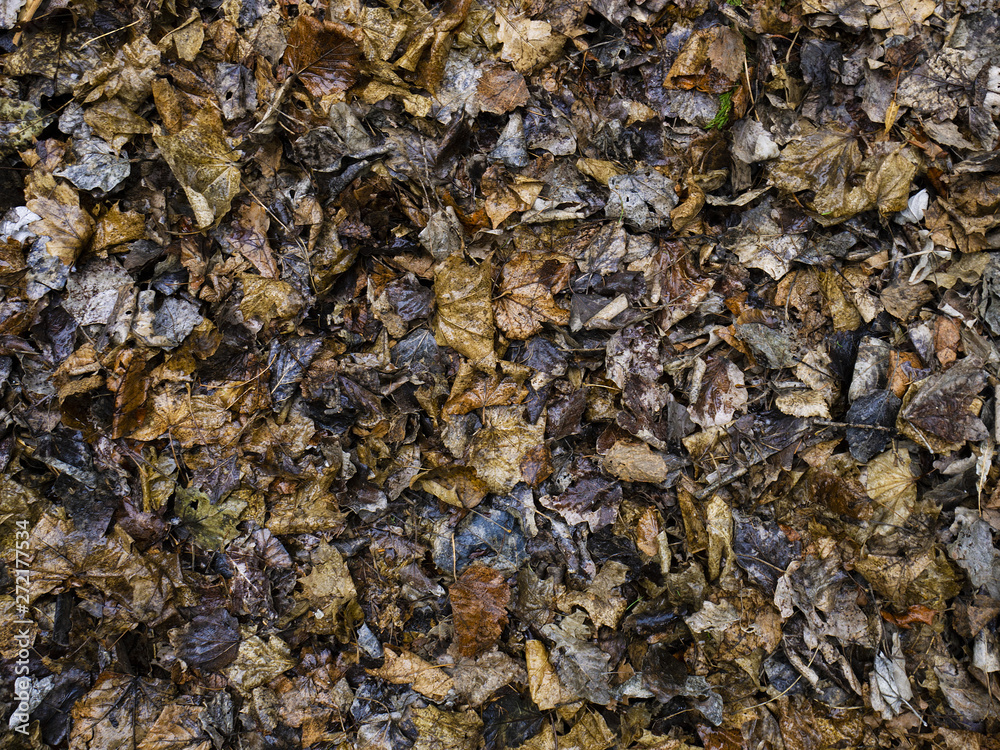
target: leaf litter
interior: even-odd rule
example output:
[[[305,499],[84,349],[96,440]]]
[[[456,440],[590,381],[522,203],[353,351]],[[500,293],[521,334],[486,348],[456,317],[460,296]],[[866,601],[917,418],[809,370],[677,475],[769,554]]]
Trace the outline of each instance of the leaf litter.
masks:
[[[422,749],[994,748],[1000,727],[1000,462],[996,461],[1000,251],[1000,74],[997,9],[985,2],[629,0],[272,3],[14,3],[0,3],[0,369],[4,414],[0,430],[0,611],[29,622],[29,719],[10,714],[2,748],[309,748]],[[16,609],[21,568],[31,571],[26,613]],[[3,647],[3,668],[14,675],[19,650]],[[27,527],[29,556],[14,553]]]

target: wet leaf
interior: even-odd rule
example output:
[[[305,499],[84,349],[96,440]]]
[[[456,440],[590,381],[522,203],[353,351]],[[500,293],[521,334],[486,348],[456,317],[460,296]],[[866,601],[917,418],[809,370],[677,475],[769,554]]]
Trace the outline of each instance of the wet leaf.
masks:
[[[236,526],[247,506],[246,501],[233,494],[220,503],[213,503],[205,493],[192,489],[178,490],[175,500],[175,509],[181,521],[201,547],[208,550],[220,550],[237,536]]]
[[[318,98],[348,89],[357,80],[360,51],[354,40],[344,27],[334,23],[321,21],[314,16],[300,15],[293,24],[287,38],[287,45],[282,60],[290,75],[296,76],[311,95]]]
[[[542,256],[518,253],[506,262],[502,268],[497,296],[493,302],[498,326],[511,339],[525,339],[541,331],[545,322],[557,325],[568,325],[570,312],[556,303],[553,295],[563,290],[568,282],[570,265],[568,261],[557,256]]]
[[[462,656],[475,657],[489,650],[495,644],[507,622],[506,608],[510,601],[511,593],[504,576],[492,568],[481,565],[474,565],[465,569],[449,590],[456,637],[455,646],[457,653]]]
[[[491,307],[492,291],[489,262],[473,266],[454,254],[435,268],[435,293],[437,306],[436,323],[436,339],[440,345],[451,347],[468,358],[476,367],[488,371],[495,367],[494,339],[495,329]]]
[[[184,190],[194,214],[198,228],[203,229],[219,223],[230,210],[232,201],[240,191],[240,171],[236,165],[237,157],[225,140],[221,121],[213,108],[203,108],[187,126],[175,134],[154,134],[153,138],[174,175]]]

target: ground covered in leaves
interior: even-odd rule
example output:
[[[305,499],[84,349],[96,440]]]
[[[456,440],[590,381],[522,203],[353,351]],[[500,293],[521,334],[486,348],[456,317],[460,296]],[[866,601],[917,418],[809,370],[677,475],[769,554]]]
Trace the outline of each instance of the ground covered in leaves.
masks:
[[[1000,17],[988,0],[393,0],[149,0],[0,0],[0,410],[1,695],[9,728],[0,747],[129,750],[289,749],[452,750],[999,748],[1000,469],[995,462],[1000,320]],[[30,666],[30,695],[14,695],[20,657]],[[29,619],[29,657],[15,638]]]

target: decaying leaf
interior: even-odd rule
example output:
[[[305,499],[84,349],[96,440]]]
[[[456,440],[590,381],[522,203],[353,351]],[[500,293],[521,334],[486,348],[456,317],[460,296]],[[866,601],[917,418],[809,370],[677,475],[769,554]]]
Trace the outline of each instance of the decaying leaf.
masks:
[[[477,367],[489,372],[495,367],[496,359],[494,344],[495,328],[491,306],[492,292],[489,263],[473,265],[453,254],[435,268],[435,291],[437,307],[436,322],[436,337],[439,344],[452,347],[465,356]]]
[[[498,326],[508,337],[515,339],[525,339],[541,331],[545,322],[557,325],[568,325],[570,316],[569,310],[557,305],[553,296],[564,289],[569,277],[570,263],[556,256],[540,256],[518,253],[508,260],[503,266],[497,295],[493,302]]]
[[[700,359],[696,361],[691,378],[689,415],[694,422],[704,428],[720,426],[732,421],[734,415],[747,404],[748,394],[744,384],[744,376],[741,370],[729,360],[712,356],[707,363]]]
[[[484,408],[484,421],[482,429],[478,430],[470,443],[468,451],[468,463],[491,492],[503,493],[511,489],[517,482],[524,481],[535,484],[551,472],[546,449],[540,453],[535,449],[544,445],[544,420],[539,420],[534,424],[526,423],[517,408],[496,406]]]
[[[442,701],[454,687],[454,681],[441,669],[432,665],[414,654],[406,651],[397,651],[387,647],[385,664],[377,670],[372,670],[373,674],[393,684],[410,684],[414,690],[435,701]]]
[[[310,93],[317,98],[350,88],[357,78],[358,72],[357,66],[360,54],[357,44],[344,27],[334,23],[321,21],[314,16],[299,15],[291,27],[282,61],[288,70],[288,75],[296,77]]]
[[[475,657],[487,651],[495,644],[507,622],[506,607],[510,600],[510,589],[503,575],[494,569],[481,565],[473,565],[465,569],[449,591],[456,636],[456,651],[460,656]]]
[[[976,399],[986,382],[986,375],[981,361],[973,357],[967,357],[954,365],[946,372],[933,376],[911,386],[911,391],[916,391],[915,395],[908,394],[900,413],[899,419],[917,431],[918,438],[923,432],[949,443],[982,439],[986,433],[985,427],[977,415]]]
[[[232,201],[240,191],[240,174],[235,153],[226,143],[220,118],[212,108],[203,108],[187,126],[175,134],[154,134],[154,140],[161,150],[174,175],[184,190],[194,214],[197,226],[202,229],[215,225],[223,219],[230,209]]]

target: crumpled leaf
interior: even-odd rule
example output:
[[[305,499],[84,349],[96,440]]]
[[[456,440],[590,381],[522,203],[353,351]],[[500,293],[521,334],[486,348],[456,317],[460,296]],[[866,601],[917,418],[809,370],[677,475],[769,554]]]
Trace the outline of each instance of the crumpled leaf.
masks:
[[[609,195],[604,214],[610,219],[627,222],[639,230],[650,231],[662,226],[670,226],[670,214],[679,201],[674,189],[675,183],[654,169],[647,168],[631,173],[613,176],[608,179]]]
[[[440,750],[476,747],[482,732],[483,723],[475,711],[443,711],[433,705],[425,708],[413,709],[413,721],[419,732],[417,739],[413,746],[414,750]]]
[[[312,631],[320,633],[332,633],[338,627],[338,619],[343,611],[357,598],[357,590],[343,557],[337,549],[322,541],[310,554],[311,570],[307,576],[300,578],[299,582],[302,586],[310,614],[310,624]]]
[[[205,728],[206,718],[206,708],[186,701],[168,704],[162,710],[138,746],[138,750],[209,750],[212,746],[212,740]]]
[[[746,57],[742,35],[727,26],[715,26],[695,31],[687,40],[674,61],[663,82],[663,87],[687,90],[693,89],[714,94],[723,94],[731,91],[743,77]]]
[[[500,59],[511,64],[515,71],[522,73],[529,73],[534,69],[554,59],[562,49],[566,38],[560,34],[554,33],[550,24],[545,21],[528,19],[522,15],[511,15],[499,9],[496,14],[497,32],[497,40],[503,45],[500,55]]]
[[[89,244],[94,234],[95,223],[90,215],[81,207],[77,191],[67,185],[57,184],[50,196],[34,198],[26,202],[27,208],[40,218],[30,226],[32,231],[40,237],[48,238],[44,244],[44,251],[52,259],[57,261],[67,268],[73,265]],[[36,284],[48,287],[49,277],[44,271],[38,272],[29,255],[29,263],[32,267],[32,276]],[[65,277],[52,281],[59,285],[48,288],[61,289],[65,284]]]
[[[572,696],[565,691],[561,684],[557,673],[549,660],[549,656],[544,644],[537,640],[528,640],[525,645],[525,655],[527,666],[529,691],[533,702],[542,710],[549,710],[570,701]]]
[[[616,628],[627,606],[627,601],[615,590],[626,581],[628,572],[627,566],[617,561],[611,560],[604,565],[585,591],[569,591],[558,598],[557,603],[560,609],[565,612],[571,612],[574,605],[585,609],[595,625]]]
[[[438,344],[451,347],[468,358],[476,367],[485,371],[492,371],[496,365],[494,346],[495,329],[491,304],[492,294],[491,266],[488,261],[477,266],[464,261],[460,256],[452,255],[434,268],[434,286],[437,308],[435,331]]]
[[[498,640],[507,622],[506,608],[511,598],[510,588],[502,574],[490,567],[476,564],[466,568],[449,590],[455,633],[455,649],[460,656],[475,657],[491,649]]]
[[[55,171],[56,175],[66,178],[81,190],[99,189],[106,192],[110,191],[128,177],[131,171],[129,160],[119,154],[115,148],[100,138],[75,138],[72,150],[76,161],[71,165]]]
[[[933,14],[936,6],[933,0],[901,0],[893,4],[886,4],[880,3],[875,0],[864,0],[865,4],[877,12],[868,20],[872,29],[890,29],[893,34],[900,35],[908,34],[913,26],[921,24]]]
[[[203,229],[218,224],[229,211],[233,200],[240,191],[241,178],[235,154],[225,141],[222,123],[214,108],[204,107],[188,125],[175,134],[154,133],[153,138],[176,178],[184,190],[193,211],[197,227]]]
[[[847,412],[847,420],[849,424],[858,426],[847,427],[846,437],[852,456],[860,462],[866,463],[883,450],[893,438],[897,415],[902,402],[892,391],[884,389],[872,391],[858,397]]]
[[[622,491],[619,483],[600,477],[589,477],[575,483],[558,496],[545,495],[538,500],[541,505],[560,514],[567,524],[573,526],[585,521],[593,532],[615,522],[622,497]]]
[[[552,471],[546,456],[548,451],[544,444],[544,420],[540,419],[534,424],[527,423],[522,416],[522,410],[511,407],[496,406],[484,408],[483,426],[473,437],[468,449],[467,460],[491,492],[502,494],[507,492],[517,483],[523,481],[534,485]],[[541,475],[531,466],[534,461],[542,464]],[[541,450],[544,454],[532,455],[536,450]],[[538,481],[528,481],[533,477]]]
[[[282,673],[296,666],[296,662],[291,657],[291,651],[287,643],[275,635],[271,635],[265,640],[256,635],[251,635],[241,641],[235,661],[223,671],[230,683],[242,696],[249,696],[255,688],[266,684]]]
[[[37,107],[29,102],[11,98],[6,96],[0,96],[0,156],[7,156],[31,145],[34,139],[41,135],[50,120]]]
[[[1000,600],[1000,552],[993,544],[991,527],[973,511],[965,508],[956,508],[956,521],[951,530],[957,530],[957,536],[948,548],[950,556],[965,570],[974,589],[985,587],[990,596]]]
[[[173,601],[175,591],[183,586],[178,557],[154,550],[141,553],[135,548],[133,540],[117,526],[108,536],[93,538],[69,521],[50,514],[44,514],[32,531],[32,597],[74,589],[81,598],[101,602],[105,607],[117,609],[132,621],[154,625],[172,617],[175,611]]]
[[[626,482],[636,482],[659,483],[665,481],[674,467],[665,455],[652,451],[647,444],[627,441],[617,441],[602,459],[602,465],[608,473]]]

